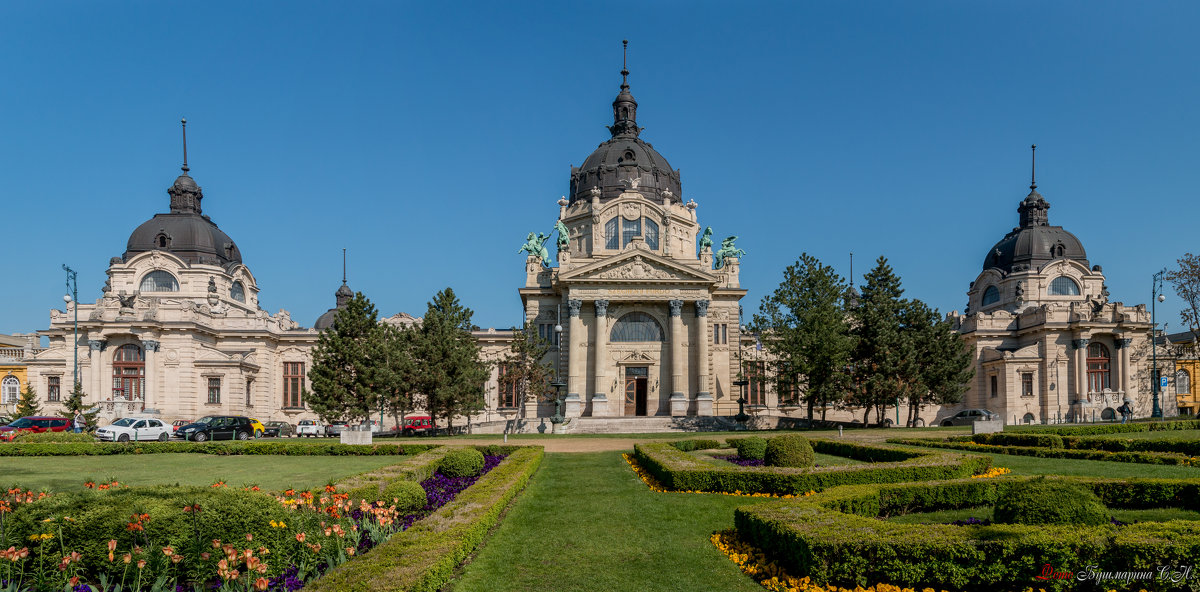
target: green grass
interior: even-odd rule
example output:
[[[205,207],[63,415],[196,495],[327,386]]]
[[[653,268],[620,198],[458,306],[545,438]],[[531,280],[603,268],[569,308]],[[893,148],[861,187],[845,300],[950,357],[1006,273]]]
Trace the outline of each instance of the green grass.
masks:
[[[228,486],[257,485],[268,490],[282,490],[290,487],[307,488],[324,485],[329,481],[399,463],[411,457],[405,456],[272,456],[268,455],[220,456],[189,454],[156,454],[152,455],[129,455],[62,457],[0,457],[0,487],[19,486],[32,490],[73,491],[80,489],[87,478],[106,480],[111,478],[130,486],[173,484],[186,485],[208,485],[223,479]]]
[[[941,524],[969,518],[975,518],[983,520],[990,520],[993,516],[992,507],[975,507],[970,508],[911,514],[889,517],[888,520],[892,522],[914,524]],[[1110,509],[1111,516],[1120,521],[1128,523],[1139,522],[1151,522],[1175,520],[1200,521],[1200,512],[1176,508],[1155,508],[1151,509],[1128,510],[1124,509]]]
[[[761,587],[745,575],[709,542],[708,537],[714,531],[733,526],[733,508],[766,499],[707,494],[654,493],[637,477],[617,452],[596,453],[548,453],[540,469],[502,523],[453,585],[454,592],[554,590],[560,592],[630,590],[646,591],[707,590],[761,592]]]
[[[1134,432],[1097,435],[1088,437],[1110,439],[1127,439],[1150,440],[1193,440],[1200,439],[1200,430],[1163,430],[1165,431]]]

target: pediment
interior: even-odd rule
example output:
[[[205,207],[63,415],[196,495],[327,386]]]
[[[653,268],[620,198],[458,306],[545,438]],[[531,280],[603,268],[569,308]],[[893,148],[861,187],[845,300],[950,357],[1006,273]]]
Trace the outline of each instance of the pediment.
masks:
[[[714,275],[641,250],[636,250],[602,260],[560,275],[559,282],[618,283],[673,283],[714,284],[718,281]]]
[[[618,363],[624,363],[645,362],[654,361],[654,358],[645,352],[637,351],[633,351],[624,356]]]

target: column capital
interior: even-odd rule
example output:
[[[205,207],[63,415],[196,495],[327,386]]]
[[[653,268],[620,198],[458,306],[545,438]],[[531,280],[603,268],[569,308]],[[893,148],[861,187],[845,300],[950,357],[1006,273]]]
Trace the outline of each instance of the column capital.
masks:
[[[1072,347],[1075,349],[1083,349],[1087,347],[1090,340],[1086,338],[1081,339],[1076,339],[1072,340]]]
[[[97,339],[95,340],[88,340],[89,347],[93,351],[102,351],[106,348],[107,342],[106,340],[101,340]]]
[[[696,314],[697,317],[707,317],[708,308],[710,304],[710,300],[695,300]]]
[[[1116,349],[1123,349],[1131,345],[1134,339],[1130,338],[1121,338],[1114,340],[1114,345]]]
[[[595,300],[593,303],[595,308],[595,312],[597,317],[602,317],[607,316],[607,308],[609,304],[609,300]]]
[[[141,343],[145,350],[155,352],[159,351],[160,343],[156,340],[142,340]]]
[[[669,317],[680,317],[683,304],[683,300],[668,300],[669,312]]]
[[[582,300],[576,299],[570,299],[567,301],[568,307],[568,317],[579,317],[582,304],[583,304]]]

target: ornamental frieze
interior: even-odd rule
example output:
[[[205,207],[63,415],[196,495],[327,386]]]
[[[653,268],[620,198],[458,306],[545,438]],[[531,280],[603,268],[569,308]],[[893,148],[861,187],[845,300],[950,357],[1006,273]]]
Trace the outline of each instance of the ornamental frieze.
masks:
[[[603,290],[571,289],[571,297],[585,300],[594,300],[602,297],[610,301],[653,300],[665,300],[678,298],[695,300],[706,298],[709,293],[705,290],[689,290],[642,288],[633,288],[627,289],[612,288]]]
[[[592,277],[598,279],[693,279],[676,272],[651,265],[638,256],[628,263],[599,273]]]

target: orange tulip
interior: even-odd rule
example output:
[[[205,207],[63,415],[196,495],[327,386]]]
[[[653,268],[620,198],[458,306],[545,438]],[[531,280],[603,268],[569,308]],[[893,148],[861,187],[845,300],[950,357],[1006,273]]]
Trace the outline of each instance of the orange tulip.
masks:
[[[263,591],[267,590],[269,583],[267,579],[263,577],[260,577],[255,580],[254,585],[255,590],[259,591]]]

